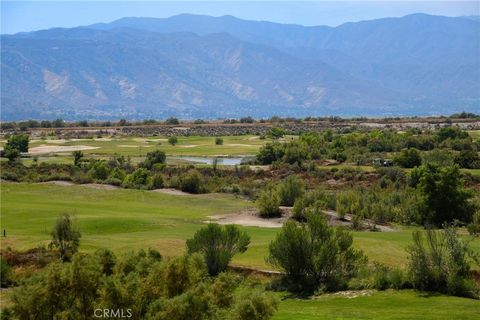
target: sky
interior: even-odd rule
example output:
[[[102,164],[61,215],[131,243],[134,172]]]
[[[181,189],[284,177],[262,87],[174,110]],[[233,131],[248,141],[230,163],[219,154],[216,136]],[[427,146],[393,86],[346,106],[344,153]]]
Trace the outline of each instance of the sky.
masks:
[[[396,1],[392,0],[374,1],[295,1],[265,1],[261,2],[253,1],[212,1],[208,2],[202,1],[90,1],[7,1],[1,0],[1,34],[7,34],[44,29],[55,27],[72,27],[102,22],[109,22],[124,17],[155,17],[164,18],[183,13],[200,14],[215,16],[230,15],[249,20],[263,20],[282,23],[290,23],[306,25],[321,25],[336,26],[346,22],[351,22],[388,17],[398,17],[413,13],[424,13],[449,16],[480,15],[480,0],[472,1],[448,1],[444,0],[436,1]]]

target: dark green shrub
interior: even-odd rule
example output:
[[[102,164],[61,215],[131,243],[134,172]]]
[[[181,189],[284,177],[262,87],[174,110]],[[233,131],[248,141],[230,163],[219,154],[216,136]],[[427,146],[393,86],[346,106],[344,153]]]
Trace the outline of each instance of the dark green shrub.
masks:
[[[182,191],[192,193],[200,193],[203,191],[202,188],[202,177],[198,171],[194,169],[189,171],[186,175],[180,178],[180,187]]]
[[[216,137],[215,140],[215,144],[218,145],[223,145],[223,139],[219,137]]]
[[[138,168],[138,169],[133,172],[133,173],[126,176],[124,180],[122,185],[126,188],[142,189],[146,189],[150,186],[148,186],[148,182],[150,175],[149,171],[147,169],[143,168]]]

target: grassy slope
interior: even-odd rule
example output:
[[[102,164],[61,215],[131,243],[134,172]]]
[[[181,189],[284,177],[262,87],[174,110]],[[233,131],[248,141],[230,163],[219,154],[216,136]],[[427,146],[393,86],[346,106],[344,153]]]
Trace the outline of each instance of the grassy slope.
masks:
[[[281,301],[278,312],[271,320],[285,320],[294,319],[298,320],[337,319],[419,319],[425,320],[430,319],[477,319],[480,311],[480,304],[478,300],[440,295],[436,296],[423,297],[411,290],[395,291],[375,292],[369,296],[363,296],[352,298],[341,297],[332,295],[322,296],[314,300],[289,299]]]
[[[59,186],[47,184],[29,184],[3,183],[1,190],[2,229],[7,228],[7,239],[1,239],[2,247],[9,246],[24,249],[36,246],[40,243],[48,243],[50,237],[49,233],[57,216],[64,212],[76,215],[83,236],[80,249],[88,251],[101,247],[108,247],[118,251],[151,247],[156,248],[166,255],[176,255],[184,250],[184,241],[192,236],[197,229],[201,227],[209,215],[234,212],[253,204],[229,195],[214,194],[185,196],[166,195],[151,191],[129,190],[124,189],[110,190],[99,190],[80,185],[70,186]],[[370,259],[394,266],[403,265],[406,261],[405,247],[411,242],[411,229],[406,229],[396,232],[354,232],[354,244],[368,255]],[[243,227],[253,239],[249,248],[244,254],[235,256],[234,264],[267,269],[272,268],[265,263],[268,245],[278,231],[274,229],[251,227]],[[473,243],[475,249],[480,251],[480,239]]]

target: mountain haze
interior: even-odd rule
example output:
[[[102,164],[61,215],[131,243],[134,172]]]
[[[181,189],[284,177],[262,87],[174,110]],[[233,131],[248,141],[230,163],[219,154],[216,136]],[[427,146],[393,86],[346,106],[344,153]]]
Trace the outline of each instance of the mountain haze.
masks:
[[[335,28],[322,26],[314,27],[242,20],[231,16],[214,17],[185,14],[165,19],[151,18],[125,18],[109,23],[66,29],[60,28],[2,36],[1,77],[2,120],[58,118],[75,119],[161,118],[172,116],[183,118],[210,118],[247,116],[265,117],[273,115],[375,115],[448,113],[464,110],[477,112],[480,108],[480,21],[466,17],[453,18],[421,14],[344,24]]]

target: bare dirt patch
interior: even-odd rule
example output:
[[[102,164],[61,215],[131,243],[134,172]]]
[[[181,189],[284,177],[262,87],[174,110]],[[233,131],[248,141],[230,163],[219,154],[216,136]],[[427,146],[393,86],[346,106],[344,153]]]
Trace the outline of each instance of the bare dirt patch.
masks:
[[[77,151],[88,150],[99,149],[99,147],[95,147],[82,145],[68,146],[61,146],[41,145],[41,146],[30,148],[28,153],[31,155],[43,154],[52,153],[68,152]]]
[[[91,184],[85,184],[81,185],[83,186],[94,189],[101,190],[115,190],[120,188],[118,186],[103,184],[89,183]]]
[[[190,148],[197,147],[200,145],[180,145],[177,147],[184,148]]]
[[[165,194],[183,196],[190,196],[194,195],[183,191],[171,188],[166,188],[164,189],[155,189],[150,191],[155,192],[156,192]]]
[[[56,180],[52,180],[54,181],[40,182],[40,184],[48,184],[60,186],[69,186],[76,185],[72,182],[68,181]]]

